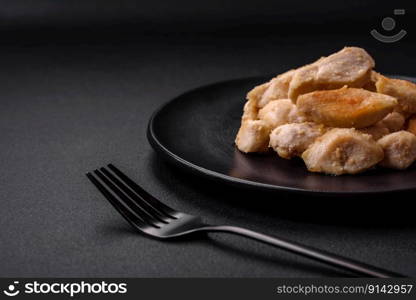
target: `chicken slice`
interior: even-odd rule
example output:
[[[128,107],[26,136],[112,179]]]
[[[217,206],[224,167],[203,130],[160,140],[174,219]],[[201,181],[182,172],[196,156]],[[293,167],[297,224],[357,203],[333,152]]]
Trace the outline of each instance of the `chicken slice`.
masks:
[[[327,90],[340,88],[346,85],[350,87],[362,87],[368,83],[371,79],[371,71],[375,65],[374,61],[371,57],[364,49],[355,47],[346,47],[340,51],[327,57],[321,59],[311,64],[298,69],[294,73],[289,86],[289,97],[295,104],[298,96],[307,93],[318,90]]]
[[[247,100],[252,100],[257,106],[257,104],[266,90],[270,85],[270,82],[265,82],[267,83],[264,83],[255,87],[247,93],[247,97],[246,95]]]
[[[374,71],[371,71],[370,80],[361,88],[368,90],[372,92],[377,92],[376,83],[380,74]]]
[[[322,135],[324,132],[324,126],[309,122],[303,123],[295,123],[282,125],[276,128],[271,132],[270,137],[270,141],[269,145],[277,152],[280,157],[288,159],[292,158],[292,157],[301,155],[315,139]]]
[[[352,128],[334,128],[315,140],[315,142],[301,155],[309,171],[316,172],[323,172],[329,174],[339,175],[344,174],[355,174],[368,169],[375,165],[382,160],[384,155],[381,147],[374,141],[370,135],[364,134]]]
[[[272,130],[278,126],[289,123],[302,122],[304,121],[304,118],[298,114],[298,110],[296,106],[288,99],[282,99],[280,100],[274,100],[268,103],[266,106],[259,110],[258,118],[266,122]]]
[[[398,131],[402,129],[405,123],[405,118],[402,114],[393,111],[380,121],[375,124],[371,126],[359,129],[359,131],[368,134],[372,136],[374,140],[378,140],[384,136],[390,133]]]
[[[381,166],[389,168],[398,169],[405,169],[411,165],[416,159],[416,136],[408,131],[398,131],[385,136],[376,142],[384,149],[384,159],[380,163]]]
[[[378,125],[386,127],[389,131],[390,133],[398,131],[402,129],[405,123],[405,117],[401,114],[397,112],[393,111],[393,112],[387,115],[387,116],[377,123]]]
[[[398,101],[401,111],[408,113],[416,113],[416,84],[405,80],[388,78],[379,74],[376,84],[377,92],[395,97]]]
[[[243,122],[237,134],[235,142],[239,150],[246,153],[251,152],[264,152],[268,150],[269,137],[270,129],[264,121],[260,120],[248,120]]]
[[[298,115],[297,108],[289,99],[275,100],[269,103],[259,111],[253,99],[249,99],[244,106],[244,110],[240,128],[235,141],[238,149],[244,152],[264,152],[268,149],[270,131],[277,126],[288,123],[298,122],[302,122],[303,118]]]
[[[410,118],[408,122],[407,131],[411,132],[412,134],[416,135],[416,116],[414,116]]]
[[[390,133],[389,129],[386,127],[378,123],[381,123],[379,122],[374,125],[367,127],[359,129],[359,131],[365,134],[371,135],[374,140],[377,140]]]
[[[395,106],[394,111],[399,113],[406,119],[407,119],[413,115],[414,114],[407,111],[404,111],[400,105],[396,105],[396,108]]]
[[[257,120],[258,118],[258,109],[256,103],[252,98],[245,103],[243,110],[242,121],[242,123],[248,120]]]
[[[323,124],[329,127],[349,127],[362,128],[370,126],[374,124],[382,119],[393,110],[397,103],[396,99],[390,96],[375,93],[362,89],[344,87],[336,90],[331,90],[317,91],[302,95],[298,99],[297,105],[299,114],[304,116],[307,121]]]
[[[257,104],[259,108],[263,107],[271,101],[281,99],[288,99],[288,93],[289,85],[295,70],[291,70],[279,75],[271,80],[267,88],[264,93],[260,98]]]

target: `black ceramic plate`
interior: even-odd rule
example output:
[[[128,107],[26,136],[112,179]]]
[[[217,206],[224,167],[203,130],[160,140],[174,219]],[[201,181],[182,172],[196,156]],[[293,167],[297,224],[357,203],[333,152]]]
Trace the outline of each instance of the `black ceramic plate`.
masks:
[[[416,168],[412,167],[404,171],[386,170],[380,168],[355,175],[332,176],[308,172],[302,160],[298,159],[286,160],[279,157],[273,152],[265,155],[253,154],[244,154],[235,149],[234,142],[235,136],[238,130],[246,93],[256,85],[266,81],[268,78],[252,78],[227,81],[205,86],[188,92],[170,101],[155,113],[150,120],[148,130],[148,139],[155,150],[165,158],[177,165],[199,174],[234,185],[267,190],[280,190],[331,195],[350,194],[369,194],[410,190],[416,189]]]

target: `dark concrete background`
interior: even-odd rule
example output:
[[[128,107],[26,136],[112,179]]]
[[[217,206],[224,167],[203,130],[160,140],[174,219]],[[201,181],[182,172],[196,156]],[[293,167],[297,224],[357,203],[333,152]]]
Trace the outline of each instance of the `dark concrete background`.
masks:
[[[388,16],[393,16],[393,8],[406,9],[406,15],[396,17],[397,27],[405,25],[410,27],[415,25],[415,20],[412,16],[415,12],[414,2],[407,0],[397,0],[393,2],[353,0],[347,1],[317,0],[313,1],[295,0],[288,1],[276,0],[227,0],[196,1],[188,0],[165,1],[121,0],[117,1],[105,0],[33,0],[0,0],[0,30],[5,31],[21,30],[34,31],[41,31],[42,35],[48,31],[61,30],[65,29],[71,31],[78,29],[100,31],[105,30],[128,31],[140,33],[147,33],[186,32],[191,33],[224,31],[247,34],[247,32],[258,34],[265,32],[284,33],[291,35],[295,33],[316,32],[344,32],[357,34],[369,27],[378,25],[382,18]]]
[[[211,223],[239,225],[288,238],[397,271],[416,276],[416,225],[412,205],[413,195],[387,195],[383,197],[358,199],[331,199],[302,197],[288,194],[265,194],[245,193],[189,176],[164,163],[154,154],[145,137],[147,121],[154,110],[173,97],[191,88],[221,80],[275,73],[300,65],[349,45],[363,46],[375,57],[378,71],[415,76],[415,43],[411,28],[407,37],[397,44],[383,44],[369,37],[368,28],[352,33],[318,32],[312,35],[288,30],[258,34],[243,31],[211,30],[199,33],[178,31],[145,33],[112,27],[107,31],[92,27],[88,30],[61,28],[36,30],[9,22],[8,28],[3,27],[5,37],[0,46],[0,167],[0,277],[55,276],[128,276],[132,277],[207,276],[261,277],[328,276],[345,276],[349,274],[237,237],[216,234],[204,239],[164,243],[136,234],[87,180],[83,173],[110,162],[114,163],[150,192],[175,208],[203,216]]]

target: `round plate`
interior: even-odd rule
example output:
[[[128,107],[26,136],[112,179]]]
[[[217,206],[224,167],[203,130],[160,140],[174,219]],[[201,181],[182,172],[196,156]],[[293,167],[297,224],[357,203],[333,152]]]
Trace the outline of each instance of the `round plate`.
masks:
[[[174,99],[155,112],[149,123],[148,130],[148,139],[155,150],[165,158],[177,165],[202,175],[231,184],[265,190],[274,190],[332,195],[349,194],[369,194],[410,190],[416,189],[416,168],[412,167],[403,171],[389,170],[379,168],[355,175],[333,176],[308,172],[302,160],[298,158],[290,160],[282,159],[273,152],[266,154],[245,154],[238,151],[233,143],[239,127],[246,93],[255,86],[268,80],[270,77],[231,80],[206,86],[188,92]],[[416,80],[411,78],[405,78],[412,81]]]

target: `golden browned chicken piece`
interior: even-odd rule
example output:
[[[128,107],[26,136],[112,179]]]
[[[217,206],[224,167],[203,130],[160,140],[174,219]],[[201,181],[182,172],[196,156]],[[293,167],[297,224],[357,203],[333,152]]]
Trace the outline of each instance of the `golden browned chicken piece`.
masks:
[[[282,125],[276,128],[271,132],[270,137],[270,146],[277,152],[280,157],[288,159],[292,158],[292,157],[301,155],[315,139],[322,135],[324,132],[324,126],[309,122],[303,123],[295,123]]]
[[[271,101],[281,99],[288,99],[288,93],[289,85],[295,70],[290,70],[272,79],[269,83],[267,88],[259,99],[257,105],[260,109]]]
[[[245,104],[243,110],[243,115],[241,121],[242,123],[248,120],[257,120],[258,118],[258,109],[254,100],[250,99]]]
[[[389,129],[386,127],[378,123],[381,123],[379,122],[374,125],[367,127],[359,129],[358,130],[363,133],[371,135],[374,140],[377,140],[390,133]]]
[[[335,128],[330,130],[322,136],[316,139],[314,143],[301,155],[309,171],[316,172],[320,172],[337,175],[346,174],[355,174],[368,169],[375,165],[382,160],[384,155],[381,147],[374,141],[370,135],[364,134],[352,128]]]
[[[235,142],[239,150],[246,152],[263,152],[267,151],[269,140],[269,134],[272,129],[279,125],[303,120],[298,114],[296,106],[288,99],[275,100],[267,104],[259,111],[258,103],[260,100],[262,95],[270,85],[270,82],[262,85],[258,86],[248,93],[248,99],[243,108],[243,115],[241,121],[241,126],[237,135]]]
[[[389,114],[384,118],[380,121],[377,123],[385,127],[388,129],[390,133],[398,131],[402,129],[406,121],[404,116],[400,113],[393,111],[393,112]]]
[[[396,99],[390,96],[375,93],[362,89],[344,87],[336,90],[331,90],[317,91],[302,95],[298,99],[297,105],[299,113],[305,117],[307,121],[312,121],[316,123],[323,124],[329,127],[347,127],[362,128],[370,126],[374,124],[382,119],[393,110],[397,103]]]
[[[265,121],[271,129],[273,129],[281,125],[289,123],[302,122],[304,121],[304,118],[298,114],[298,110],[296,106],[288,99],[282,99],[280,100],[274,100],[268,103],[266,106],[259,110],[258,114],[258,118]]]
[[[248,101],[252,101],[256,106],[257,107],[258,103],[265,92],[270,85],[270,81],[263,84],[257,86],[248,92],[246,97]]]
[[[376,83],[380,74],[374,71],[371,71],[371,74],[370,79],[362,88],[373,92],[377,92],[376,85]]]
[[[408,131],[398,131],[385,136],[376,142],[384,149],[384,159],[380,163],[381,166],[389,168],[398,169],[405,169],[411,165],[416,159],[416,136]]]
[[[311,64],[298,69],[294,73],[289,86],[289,97],[295,104],[299,95],[305,94],[313,91],[320,90],[338,89],[346,85],[350,87],[356,87],[360,88],[367,84],[371,79],[371,71],[375,65],[374,61],[368,53],[364,49],[355,47],[346,47],[340,51],[327,57],[321,59]]]
[[[258,109],[255,100],[249,99],[245,104],[243,110],[243,115],[241,119],[241,125],[236,138],[235,142],[237,146],[241,151],[246,152],[263,152],[267,150],[268,139],[269,139],[268,135],[270,131],[266,123],[262,121],[258,121]]]
[[[249,99],[245,105],[240,128],[236,138],[235,142],[239,150],[243,152],[266,152],[268,147],[270,131],[276,127],[284,124],[303,121],[303,117],[299,116],[296,105],[295,105],[288,99],[275,100],[268,103],[266,106],[259,110],[255,104],[254,99]]]
[[[413,114],[411,113],[416,113],[416,84],[405,80],[387,78],[386,76],[379,75],[376,84],[377,92],[395,97],[398,101],[400,107],[403,112]]]
[[[408,121],[407,131],[408,131],[416,135],[416,116],[412,116],[414,117],[411,117]]]
[[[369,134],[373,137],[373,139],[377,140],[390,133],[398,131],[402,129],[405,123],[405,117],[400,113],[393,111],[380,121],[375,124],[371,126],[359,129],[359,131],[364,133]]]
[[[243,121],[237,135],[235,142],[239,150],[246,153],[253,152],[265,152],[268,148],[270,129],[264,121],[260,120],[248,120],[244,122]]]

